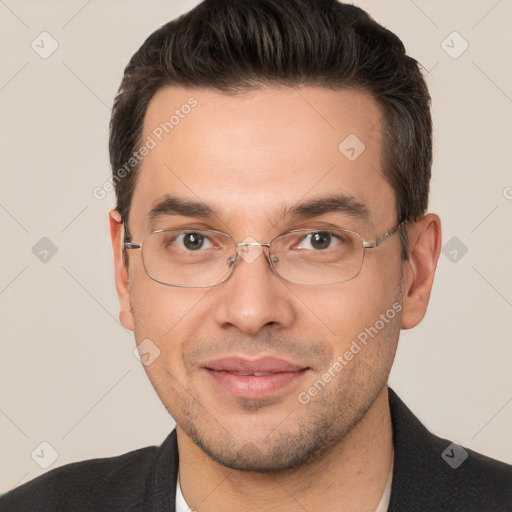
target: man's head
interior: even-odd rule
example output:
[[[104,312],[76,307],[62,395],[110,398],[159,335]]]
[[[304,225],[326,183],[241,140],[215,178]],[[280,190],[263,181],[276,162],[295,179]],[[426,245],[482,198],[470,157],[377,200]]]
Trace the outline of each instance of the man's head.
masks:
[[[327,0],[206,0],[192,11],[154,32],[129,63],[112,113],[110,151],[117,196],[117,211],[110,216],[123,325],[135,331],[137,343],[149,343],[158,357],[145,368],[154,387],[181,430],[215,460],[227,466],[247,470],[279,470],[305,464],[344,438],[364,417],[385,388],[401,328],[416,326],[425,313],[439,250],[439,222],[436,216],[426,215],[431,162],[431,124],[427,89],[416,62],[405,54],[401,41],[359,9]],[[405,220],[400,236],[390,236],[377,248],[367,249],[359,273],[346,281],[313,286],[285,281],[269,266],[285,263],[268,257],[268,248],[258,257],[238,257],[231,277],[215,287],[167,287],[153,269],[147,236],[154,231],[174,229],[160,246],[183,276],[194,275],[199,283],[223,245],[217,236],[199,238],[197,231],[221,231],[237,242],[250,240],[267,243],[286,231],[315,229],[319,238],[309,236],[286,247],[289,260],[305,276],[309,270],[331,276],[346,272],[340,260],[327,262],[325,249],[339,251],[342,244],[355,246],[359,237],[326,239],[339,228],[358,233],[363,241],[373,241]],[[129,232],[125,240],[143,244],[142,251],[123,251],[123,223]],[[197,249],[208,256],[199,261]]]
[[[380,169],[395,192],[398,220],[411,219],[421,216],[427,209],[432,156],[430,97],[417,62],[405,54],[404,46],[398,37],[378,24],[364,11],[354,6],[342,4],[335,0],[206,0],[188,13],[166,24],[150,36],[132,58],[128,65],[114,105],[111,123],[110,153],[117,198],[117,208],[124,220],[128,219],[138,166],[128,164],[131,170],[123,179],[116,179],[118,171],[127,165],[140,144],[144,117],[149,103],[156,92],[163,86],[204,87],[232,94],[266,86],[319,86],[336,90],[353,88],[370,93],[381,109],[377,124],[385,139]]]

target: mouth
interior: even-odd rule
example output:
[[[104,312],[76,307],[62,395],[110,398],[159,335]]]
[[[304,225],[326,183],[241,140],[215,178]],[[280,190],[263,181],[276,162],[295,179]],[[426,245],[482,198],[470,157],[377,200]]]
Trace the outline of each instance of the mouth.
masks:
[[[230,357],[210,361],[203,366],[214,385],[233,396],[250,400],[269,398],[279,392],[286,391],[286,387],[291,387],[299,381],[310,369],[309,367],[295,364],[279,358],[267,357],[251,360],[240,357]]]

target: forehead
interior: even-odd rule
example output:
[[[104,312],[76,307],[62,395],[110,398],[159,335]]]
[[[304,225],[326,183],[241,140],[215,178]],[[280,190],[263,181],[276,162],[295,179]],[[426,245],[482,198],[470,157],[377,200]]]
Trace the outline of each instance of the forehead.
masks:
[[[381,173],[382,133],[382,113],[376,102],[369,94],[354,90],[332,90],[318,87],[284,88],[266,88],[230,95],[209,89],[165,87],[157,92],[148,106],[143,125],[142,143],[151,148],[142,160],[132,202],[132,216],[142,219],[166,194],[205,202],[225,217],[249,225],[272,221],[273,212],[279,214],[301,200],[339,192],[366,206],[372,216],[393,219],[394,194]]]

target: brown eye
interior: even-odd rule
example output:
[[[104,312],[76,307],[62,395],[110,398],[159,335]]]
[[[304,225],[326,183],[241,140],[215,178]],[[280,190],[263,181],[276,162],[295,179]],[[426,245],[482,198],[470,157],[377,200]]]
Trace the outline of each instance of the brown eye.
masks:
[[[294,247],[295,249],[313,252],[317,252],[329,249],[333,249],[339,245],[342,241],[340,237],[330,232],[322,231],[311,232],[306,235],[301,237],[297,244]]]
[[[183,234],[183,243],[184,247],[192,251],[197,250],[202,248],[205,238],[205,236],[199,233],[193,232]]]
[[[331,234],[327,232],[319,232],[311,235],[311,243],[310,241],[312,247],[317,250],[321,250],[325,249],[329,247],[332,239]]]

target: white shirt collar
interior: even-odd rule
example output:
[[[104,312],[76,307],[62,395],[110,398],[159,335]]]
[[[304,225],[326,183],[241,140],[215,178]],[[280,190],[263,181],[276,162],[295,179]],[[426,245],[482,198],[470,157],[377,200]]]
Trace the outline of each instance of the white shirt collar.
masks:
[[[387,512],[390,500],[392,482],[393,470],[393,465],[391,465],[388,477],[384,491],[375,512]],[[175,504],[176,512],[195,512],[195,509],[190,508],[186,502],[182,493],[179,480],[179,471],[178,475],[176,487],[176,502]]]

